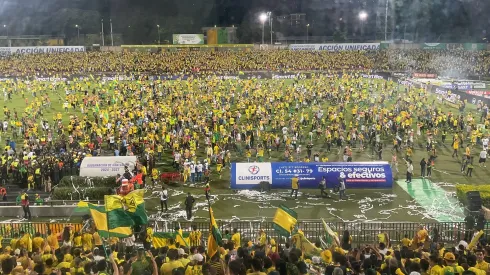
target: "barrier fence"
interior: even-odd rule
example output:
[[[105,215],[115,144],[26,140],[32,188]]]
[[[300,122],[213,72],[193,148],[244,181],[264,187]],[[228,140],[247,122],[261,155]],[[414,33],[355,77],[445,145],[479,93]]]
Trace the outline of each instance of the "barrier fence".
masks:
[[[392,244],[396,244],[407,235],[410,239],[414,237],[421,224],[430,232],[435,228],[439,232],[440,242],[453,244],[457,243],[464,238],[465,234],[469,229],[465,228],[465,224],[457,222],[431,223],[418,223],[396,222],[389,223],[381,222],[327,222],[331,229],[341,237],[344,231],[348,230],[353,240],[353,245],[364,244],[369,244],[377,242],[377,235],[382,232],[388,234]],[[66,226],[72,226],[74,231],[79,231],[83,228],[81,223],[68,223],[28,222],[24,223],[14,222],[2,222],[0,225],[0,234],[6,242],[22,231],[34,234],[38,232],[45,237],[48,233],[48,229],[57,233],[61,233]],[[258,237],[260,229],[263,229],[270,238],[274,238],[278,243],[284,243],[286,240],[278,235],[273,228],[273,223],[269,221],[253,220],[255,221],[216,221],[222,234],[227,230],[232,234],[235,228],[241,233],[242,241],[254,240]],[[174,222],[158,221],[154,222],[154,228],[156,232],[173,232],[175,228],[180,226],[184,232],[189,232],[194,224],[203,234],[203,239],[207,239],[209,231],[209,222],[204,220],[195,222]],[[321,220],[308,220],[298,222],[297,227],[302,230],[307,238],[313,243],[325,237],[325,232],[323,224]],[[484,226],[484,236],[490,234],[490,227],[488,223]]]
[[[395,222],[391,223],[377,222],[327,222],[328,226],[341,237],[344,231],[348,230],[353,239],[353,244],[364,244],[377,242],[377,235],[382,232],[387,233],[392,243],[399,243],[404,237],[406,233],[411,240],[418,230],[420,225],[425,226],[429,233],[435,228],[439,232],[440,242],[451,243],[457,243],[464,238],[466,229],[464,223],[453,222],[439,223],[413,223]],[[241,234],[242,240],[252,240],[258,237],[260,229],[263,229],[269,237],[273,238],[280,242],[286,241],[279,236],[273,228],[273,222],[251,221],[243,221],[233,222],[216,221],[222,234],[227,230],[232,234],[235,227]],[[325,230],[321,220],[298,221],[298,228],[302,230],[307,238],[313,243],[325,237]],[[158,231],[171,231],[180,226],[185,231],[190,231],[194,224],[202,233],[206,239],[209,231],[209,223],[205,222],[172,222],[158,221],[156,227]],[[484,229],[485,235],[490,234],[490,227],[487,223]]]

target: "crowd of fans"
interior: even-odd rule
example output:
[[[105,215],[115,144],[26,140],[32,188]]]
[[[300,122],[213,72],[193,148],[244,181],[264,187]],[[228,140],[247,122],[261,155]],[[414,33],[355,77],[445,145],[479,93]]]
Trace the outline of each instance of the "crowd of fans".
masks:
[[[346,72],[343,76],[328,77],[322,74],[314,75],[311,79],[290,81],[249,79],[229,81],[214,77],[172,81],[149,80],[121,81],[102,81],[93,77],[66,81],[8,80],[0,83],[4,97],[3,120],[0,137],[6,142],[1,160],[1,180],[15,179],[25,187],[49,190],[67,171],[79,168],[82,158],[100,155],[140,155],[137,171],[145,177],[142,183],[158,185],[158,161],[172,162],[175,170],[182,172],[184,182],[196,183],[219,177],[232,160],[261,161],[273,157],[282,161],[327,161],[332,150],[348,162],[356,158],[354,151],[372,150],[373,159],[383,159],[384,140],[393,140],[391,163],[398,172],[398,156],[407,160],[408,172],[412,164],[414,140],[424,137],[427,142],[427,158],[422,175],[436,163],[438,144],[450,143],[457,157],[463,142],[467,145],[461,162],[473,168],[473,156],[483,157],[478,146],[488,149],[488,139],[478,124],[490,125],[487,105],[479,104],[476,111],[458,114],[466,108],[466,102],[451,102],[453,108],[442,108],[445,98],[434,99],[423,89],[401,86],[395,82],[366,79],[355,73]],[[316,250],[308,255],[298,247],[278,246],[267,237],[241,245],[241,240],[225,243],[218,254],[208,256],[200,241],[190,246],[177,242],[160,249],[136,249],[133,238],[123,239],[109,238],[107,250],[97,232],[72,232],[68,228],[59,236],[53,232],[45,239],[39,235],[22,234],[13,240],[0,256],[3,274],[112,274],[154,274],[175,275],[222,274],[291,275],[313,273],[340,275],[357,274],[428,275],[483,274],[490,270],[484,257],[490,256],[484,243],[469,245],[471,235],[455,249],[443,246],[437,233],[430,236],[422,227],[416,234],[415,242],[405,239],[399,248],[390,243],[388,236],[380,234],[378,243],[365,247],[354,248],[348,232],[344,232],[339,244]],[[285,71],[290,70],[396,69],[421,70],[432,72],[453,68],[463,73],[480,73],[488,70],[486,52],[470,52],[450,51],[449,61],[457,63],[454,67],[438,59],[447,56],[447,51],[398,53],[394,51],[368,52],[297,52],[291,51],[253,52],[184,52],[153,54],[143,53],[79,53],[9,57],[0,61],[0,70],[11,75],[46,75],[109,72],[139,73],[232,72],[251,70]],[[151,230],[143,239],[146,244],[151,244]]]
[[[44,76],[96,73],[100,72],[134,74],[142,73],[157,74],[206,73],[237,73],[241,71],[259,71],[264,70],[282,72],[302,70],[373,70],[408,71],[444,74],[454,76],[479,75],[488,76],[490,67],[490,55],[488,51],[444,50],[385,50],[361,52],[355,51],[334,52],[322,51],[298,51],[278,50],[276,51],[185,51],[156,53],[134,52],[117,53],[103,52],[68,53],[26,55],[11,56],[0,60],[0,70],[3,75],[24,76],[40,75]]]
[[[76,174],[84,157],[103,155],[136,155],[141,157],[136,169],[145,178],[143,182],[157,186],[160,174],[156,162],[172,162],[175,170],[181,172],[183,182],[209,182],[210,174],[220,178],[223,169],[229,167],[231,161],[262,161],[273,157],[282,161],[327,162],[332,151],[342,153],[344,161],[353,161],[356,157],[355,151],[370,150],[373,159],[382,160],[386,146],[381,140],[393,140],[392,163],[398,172],[398,157],[412,162],[415,141],[424,135],[427,141],[427,168],[435,166],[438,146],[451,142],[456,157],[460,148],[466,145],[463,163],[473,163],[473,157],[482,156],[478,145],[488,146],[488,139],[479,124],[489,125],[488,106],[479,104],[476,112],[470,112],[463,116],[453,111],[444,110],[440,107],[448,102],[443,98],[431,100],[427,90],[407,87],[403,93],[400,84],[389,81],[381,82],[352,73],[333,78],[319,74],[310,79],[297,81],[248,79],[236,81],[222,80],[215,77],[182,81],[139,80],[135,81],[101,81],[90,78],[54,82],[13,80],[0,83],[5,100],[2,136],[6,141],[0,169],[3,182],[13,179],[24,187],[42,189],[48,192],[63,176]],[[11,109],[8,105],[12,98],[25,104]],[[458,110],[464,110],[467,102],[450,102]],[[58,104],[59,108],[53,109],[52,104]]]
[[[203,235],[195,226],[189,234],[189,241],[185,241],[180,234],[166,240],[166,245],[153,248],[153,232],[150,226],[145,232],[141,237],[143,245],[133,235],[123,239],[112,237],[104,240],[96,231],[90,230],[75,232],[67,226],[62,233],[48,232],[47,237],[37,233],[32,236],[24,231],[14,235],[8,246],[0,247],[1,274],[10,275],[38,274],[49,275],[58,274],[85,275],[98,274],[159,275],[244,275],[248,274],[261,275],[304,275],[309,274],[342,275],[456,275],[483,275],[490,272],[490,250],[485,239],[478,230],[467,232],[466,237],[456,245],[444,243],[437,229],[433,228],[429,231],[422,224],[411,239],[406,235],[402,240],[393,240],[385,230],[378,234],[375,242],[370,244],[353,243],[352,233],[346,230],[333,243],[327,243],[317,240],[314,245],[305,246],[296,238],[301,238],[301,231],[279,244],[262,229],[254,239],[244,239],[237,229],[223,232],[222,242],[217,251],[210,255],[210,251],[206,251]]]

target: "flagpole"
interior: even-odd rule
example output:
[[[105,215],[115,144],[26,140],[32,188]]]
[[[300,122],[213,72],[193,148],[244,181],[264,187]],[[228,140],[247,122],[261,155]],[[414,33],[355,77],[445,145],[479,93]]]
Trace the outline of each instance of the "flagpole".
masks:
[[[109,219],[107,213],[107,203],[106,199],[107,195],[105,195],[104,198],[104,208],[106,216],[106,220],[108,233],[108,240],[110,237],[110,230]],[[109,257],[107,253],[107,250],[103,241],[103,247],[107,260]],[[100,235],[99,233],[99,238],[103,238]]]
[[[209,237],[211,233],[212,235],[212,212],[209,196],[207,198],[208,205],[208,209],[210,221],[210,224],[208,233],[208,237],[207,241],[209,241]],[[207,242],[207,247],[209,247],[209,245]],[[208,255],[209,255],[209,253],[211,252],[207,251]],[[209,257],[211,258],[213,256],[215,256],[213,255],[211,256]],[[218,251],[217,253],[219,253]]]
[[[110,19],[110,28],[111,42],[111,46],[114,46],[113,39],[113,34],[112,23],[112,19]]]
[[[102,42],[102,46],[105,46],[104,35],[104,28],[103,19],[101,19],[101,34]]]

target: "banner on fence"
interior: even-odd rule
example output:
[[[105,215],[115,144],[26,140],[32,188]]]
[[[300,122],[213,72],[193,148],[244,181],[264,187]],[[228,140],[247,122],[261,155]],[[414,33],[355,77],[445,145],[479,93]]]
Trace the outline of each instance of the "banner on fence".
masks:
[[[273,162],[275,163],[233,163],[231,167],[231,189],[251,189],[259,187],[262,182],[269,182],[272,188],[286,189],[291,188],[291,180],[296,174],[299,178],[300,188],[312,189],[316,189],[323,176],[326,176],[327,188],[333,188],[339,184],[340,179],[345,179],[346,188],[392,188],[393,182],[392,171],[390,165],[386,162],[349,162],[303,163]]]
[[[31,47],[0,47],[0,55],[3,56],[15,54],[43,54],[53,53],[76,52],[85,52],[85,46],[33,46]]]
[[[421,49],[431,49],[438,50],[447,49],[447,44],[445,43],[424,43],[420,45]]]
[[[173,34],[173,44],[179,44],[177,45],[188,44],[186,45],[204,44],[204,35],[202,34]]]
[[[380,44],[378,43],[340,43],[336,44],[290,44],[290,50],[313,50],[336,51],[356,51],[365,50],[363,51],[370,50],[379,50]]]

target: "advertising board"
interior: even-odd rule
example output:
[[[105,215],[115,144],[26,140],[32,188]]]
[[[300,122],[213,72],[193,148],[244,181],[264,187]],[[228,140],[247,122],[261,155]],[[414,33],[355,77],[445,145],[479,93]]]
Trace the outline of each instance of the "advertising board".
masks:
[[[416,73],[418,72],[412,74],[413,79],[414,78],[421,78],[432,79],[437,78],[438,75],[437,74],[425,73]]]
[[[0,55],[3,56],[15,54],[44,54],[54,53],[77,52],[85,52],[85,46],[33,46],[31,47],[0,47]]]
[[[131,172],[133,170],[137,160],[136,156],[102,156],[98,157],[88,157],[84,158],[81,164],[80,169],[80,176],[89,177],[96,177],[115,176],[118,174],[122,175],[125,171],[125,166],[127,166]]]
[[[198,44],[204,44],[204,35],[202,34],[173,34],[173,44],[178,44],[180,45],[185,44],[189,45],[190,43],[191,45]]]
[[[290,50],[314,50],[337,51],[359,51],[364,50],[362,51],[373,50],[379,50],[380,44],[378,43],[335,43],[331,44],[290,44]]]
[[[339,184],[339,178],[345,179],[346,188],[391,188],[393,184],[393,179],[391,167],[388,162],[338,162],[316,163],[304,163],[274,162],[272,163],[232,163],[231,170],[231,183],[230,185],[232,189],[252,189],[258,187],[261,182],[269,182],[274,189],[287,189],[291,188],[291,179],[298,174],[300,188],[311,189],[316,189],[323,176],[326,176],[327,188],[333,188]]]

